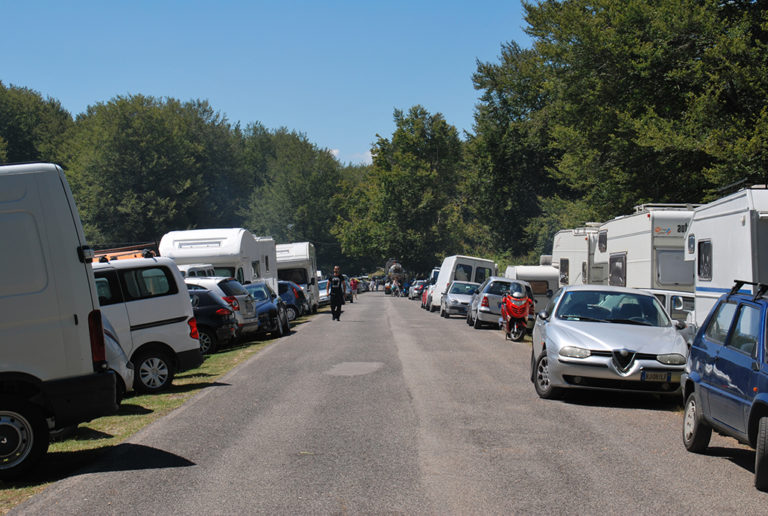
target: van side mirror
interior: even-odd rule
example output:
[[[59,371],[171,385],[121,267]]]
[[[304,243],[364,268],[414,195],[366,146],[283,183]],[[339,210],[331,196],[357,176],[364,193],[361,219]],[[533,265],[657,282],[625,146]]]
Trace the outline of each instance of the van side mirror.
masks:
[[[546,293],[546,297],[551,298],[553,295],[554,294],[552,290],[550,289],[548,289]]]
[[[310,277],[310,283],[308,284],[312,285],[315,285],[316,278],[312,277],[311,279]]]

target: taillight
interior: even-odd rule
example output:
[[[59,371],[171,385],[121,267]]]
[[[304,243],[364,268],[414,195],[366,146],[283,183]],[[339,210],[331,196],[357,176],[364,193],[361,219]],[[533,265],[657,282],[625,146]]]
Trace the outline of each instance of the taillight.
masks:
[[[232,311],[226,308],[220,308],[215,311],[216,315],[225,316],[225,317],[230,315],[232,312]]]
[[[237,299],[233,296],[227,296],[222,298],[231,305],[234,311],[239,311],[239,304]]]
[[[481,302],[481,306],[484,307],[489,307],[489,301],[487,297],[483,297],[482,301]]]
[[[190,338],[197,339],[199,339],[199,334],[197,326],[196,319],[193,317],[187,321],[190,329],[190,335],[189,333]]]
[[[100,310],[94,310],[89,313],[88,319],[92,357],[94,372],[105,371],[108,367],[106,360],[106,353],[102,321]]]

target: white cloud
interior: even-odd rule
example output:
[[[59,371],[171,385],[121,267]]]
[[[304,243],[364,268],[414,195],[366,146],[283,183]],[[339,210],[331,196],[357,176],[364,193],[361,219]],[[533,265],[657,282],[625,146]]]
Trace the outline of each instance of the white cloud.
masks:
[[[331,149],[330,152],[335,158],[338,158],[340,153],[339,149]]]
[[[372,156],[370,151],[366,151],[363,153],[357,153],[350,155],[350,162],[354,163],[363,164],[372,164]]]

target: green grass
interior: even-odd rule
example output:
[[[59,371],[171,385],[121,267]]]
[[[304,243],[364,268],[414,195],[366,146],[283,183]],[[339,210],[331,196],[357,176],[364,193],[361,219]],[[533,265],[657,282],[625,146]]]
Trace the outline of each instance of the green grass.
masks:
[[[234,346],[208,356],[199,368],[179,374],[175,378],[171,387],[166,392],[150,395],[130,395],[124,399],[117,414],[79,425],[74,434],[51,442],[47,453],[36,467],[23,481],[11,482],[0,482],[0,515],[9,512],[12,508],[45,489],[51,483],[72,475],[80,469],[88,465],[112,447],[116,446],[146,426],[177,408],[205,388],[214,385],[216,381],[237,365],[269,345],[273,341],[265,339]],[[302,317],[291,323],[292,328],[306,322],[308,318]]]

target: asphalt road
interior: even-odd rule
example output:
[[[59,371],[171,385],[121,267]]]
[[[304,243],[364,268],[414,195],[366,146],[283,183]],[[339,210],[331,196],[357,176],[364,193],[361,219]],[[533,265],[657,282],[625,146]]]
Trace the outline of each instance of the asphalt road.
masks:
[[[469,328],[461,318],[446,320],[420,309],[417,302],[376,293],[361,294],[357,303],[346,305],[340,322],[332,321],[329,311],[318,315],[242,365],[169,416],[151,425],[80,473],[58,482],[14,510],[21,514],[213,514],[396,513],[419,514],[663,514],[766,514],[768,496],[753,489],[753,452],[730,439],[714,435],[708,455],[686,453],[681,441],[682,408],[651,397],[581,393],[559,401],[539,400],[529,380],[530,344],[505,341],[499,330]]]

